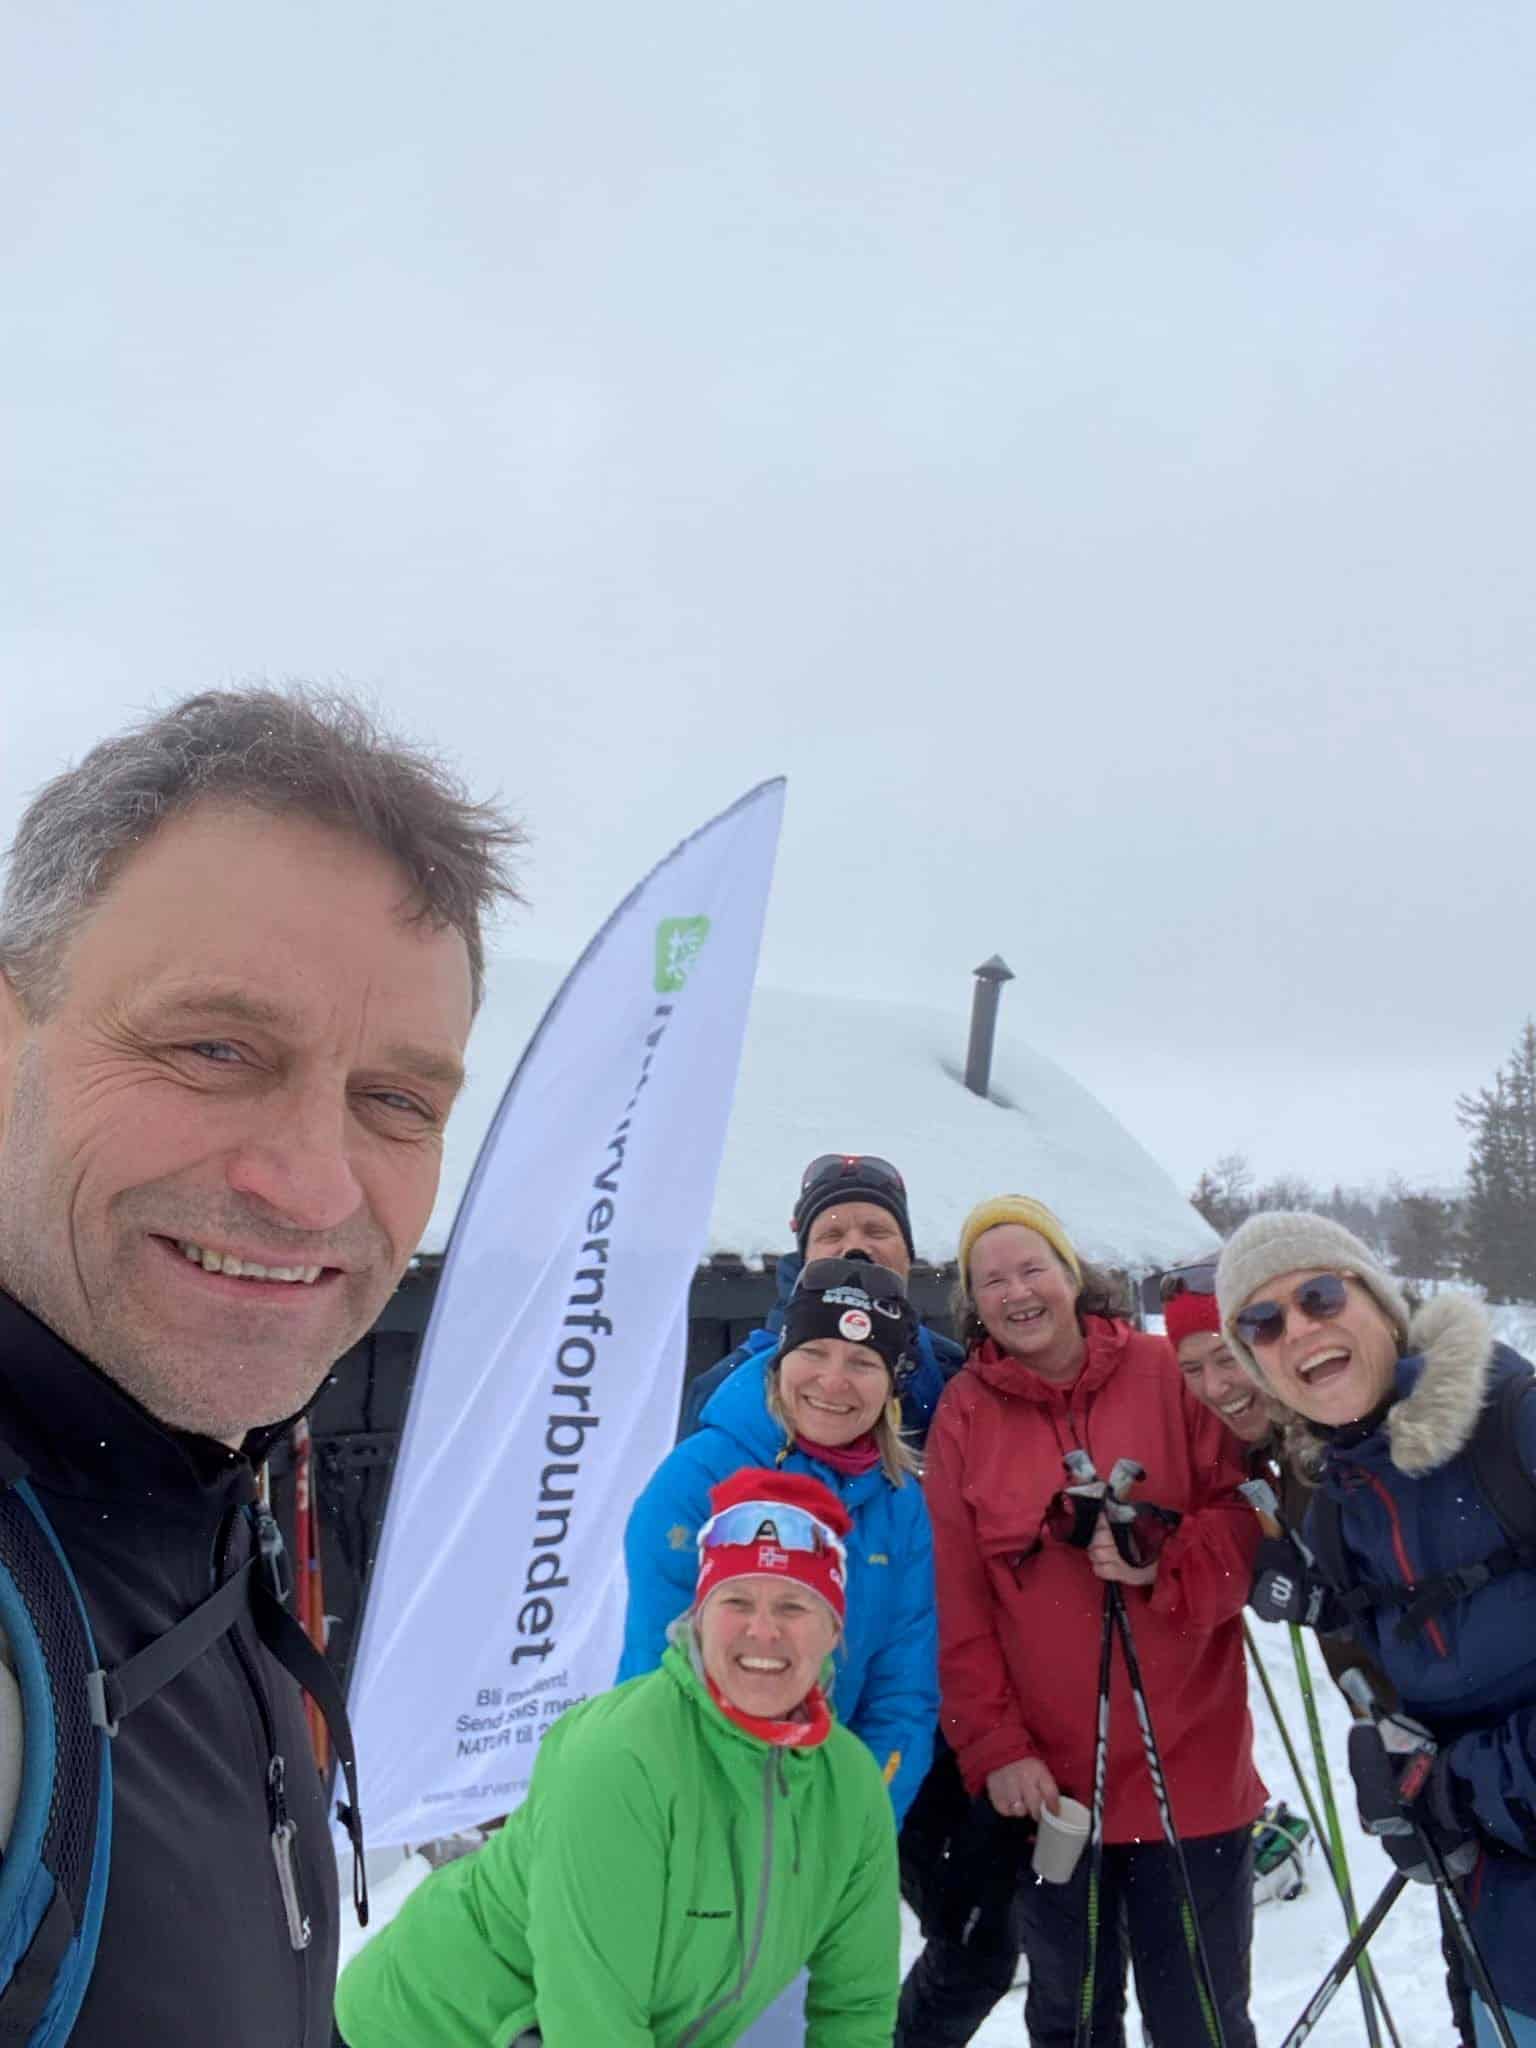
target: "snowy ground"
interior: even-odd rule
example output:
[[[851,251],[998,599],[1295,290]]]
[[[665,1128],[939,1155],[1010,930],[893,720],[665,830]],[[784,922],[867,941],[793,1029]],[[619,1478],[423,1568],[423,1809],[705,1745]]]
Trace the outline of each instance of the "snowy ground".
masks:
[[[1320,1855],[1309,1858],[1309,1889],[1296,1901],[1267,1903],[1257,1911],[1253,1964],[1255,2022],[1261,2048],[1277,2048],[1345,1939],[1341,1913]],[[1404,2048],[1448,2048],[1454,2037],[1444,1996],[1437,1921],[1430,1892],[1416,1885],[1404,1893],[1371,1948]],[[1358,1831],[1345,1755],[1348,1713],[1314,1653],[1317,1692],[1349,1853],[1357,1902],[1363,1912],[1391,1874],[1385,1854]],[[1309,1756],[1303,1711],[1286,1631],[1254,1621],[1254,1632],[1296,1744],[1305,1759]],[[1268,1709],[1256,1684],[1252,1686],[1259,1767],[1271,1794],[1299,1810],[1301,1803]],[[412,1855],[390,1871],[388,1854],[378,1860],[379,1878],[374,1889],[374,1928],[386,1923],[428,1871],[424,1859]],[[1342,1991],[1310,2039],[1317,2048],[1358,2048],[1365,2038],[1357,1993],[1352,1984]],[[1004,2000],[974,2039],[980,2048],[1023,2048],[1022,1990]],[[343,1961],[366,1939],[354,1927],[343,1931]],[[916,1954],[919,1939],[909,1917],[905,1926],[905,1962]]]
[[[1341,1911],[1320,1854],[1310,1857],[1308,1888],[1295,1902],[1269,1902],[1258,1909],[1255,1924],[1252,2013],[1261,2048],[1277,2048],[1346,1938]],[[1429,1891],[1414,1885],[1400,1898],[1371,1948],[1404,2048],[1448,2048],[1454,2036],[1444,1995],[1437,1918]],[[1349,1714],[1313,1651],[1315,1684],[1358,1904],[1363,1912],[1388,1879],[1391,1868],[1382,1850],[1359,1832],[1345,1755]],[[1310,1755],[1303,1709],[1286,1630],[1249,1619],[1295,1742],[1305,1761]],[[1271,1795],[1300,1811],[1301,1801],[1270,1713],[1256,1682],[1251,1686],[1259,1768]],[[1358,1994],[1352,1984],[1341,1991],[1310,2039],[1315,2048],[1359,2048],[1365,2037]],[[974,2038],[977,2048],[1023,2048],[1023,1991],[1016,1991],[998,2008]],[[908,1930],[916,1954],[915,1929]],[[1134,2024],[1128,2038],[1140,2039]]]

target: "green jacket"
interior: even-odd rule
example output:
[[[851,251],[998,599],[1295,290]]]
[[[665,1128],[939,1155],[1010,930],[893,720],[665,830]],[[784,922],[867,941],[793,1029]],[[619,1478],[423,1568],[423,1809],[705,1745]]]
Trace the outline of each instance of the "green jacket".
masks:
[[[807,2048],[890,2048],[899,1983],[896,1843],[890,1800],[870,1752],[840,1725],[814,1750],[775,1749],[740,1730],[716,1709],[685,1651],[669,1648],[661,1668],[569,1710],[547,1731],[524,1803],[482,1849],[435,1872],[344,1971],[337,1993],[337,2020],[350,2048],[502,2048],[534,2024],[551,2048],[725,2048],[808,1965]]]

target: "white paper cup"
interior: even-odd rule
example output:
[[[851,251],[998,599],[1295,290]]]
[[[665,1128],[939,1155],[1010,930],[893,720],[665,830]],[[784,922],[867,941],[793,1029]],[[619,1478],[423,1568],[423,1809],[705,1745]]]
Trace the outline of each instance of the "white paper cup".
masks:
[[[1057,1812],[1041,1808],[1032,1862],[1034,1871],[1044,1881],[1063,1885],[1071,1879],[1089,1836],[1091,1817],[1087,1807],[1066,1795],[1060,1795]]]

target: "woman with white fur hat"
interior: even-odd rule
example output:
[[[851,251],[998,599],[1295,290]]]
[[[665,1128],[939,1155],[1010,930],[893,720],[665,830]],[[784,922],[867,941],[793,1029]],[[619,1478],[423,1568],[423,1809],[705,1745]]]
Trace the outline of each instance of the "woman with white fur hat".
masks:
[[[1359,1730],[1351,1749],[1363,1822],[1414,1875],[1428,1874],[1415,1823],[1459,1872],[1473,1931],[1517,2042],[1536,2042],[1536,1550],[1511,1538],[1507,1518],[1521,1508],[1516,1489],[1528,1486],[1536,1514],[1536,1385],[1527,1361],[1493,1340],[1482,1304],[1467,1295],[1440,1295],[1413,1315],[1398,1283],[1363,1243],[1327,1217],[1276,1211],[1249,1219],[1224,1248],[1217,1274],[1222,1323],[1234,1351],[1258,1384],[1302,1419],[1291,1452],[1319,1488],[1302,1535],[1314,1558],[1292,1557],[1260,1580],[1259,1601],[1290,1603],[1354,1633],[1397,1688],[1403,1706],[1380,1744]],[[1489,2011],[1479,2001],[1478,2042],[1495,2042]]]

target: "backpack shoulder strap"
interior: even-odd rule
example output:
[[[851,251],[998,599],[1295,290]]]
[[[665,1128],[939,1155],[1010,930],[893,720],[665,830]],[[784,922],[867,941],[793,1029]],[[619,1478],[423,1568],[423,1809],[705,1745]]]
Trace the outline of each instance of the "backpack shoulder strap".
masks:
[[[116,1735],[121,1719],[159,1692],[225,1634],[251,1603],[250,1584],[255,1563],[254,1557],[245,1562],[194,1610],[114,1670],[93,1669],[88,1678],[92,1716],[110,1737]]]
[[[27,2045],[64,2041],[75,2022],[94,1964],[111,1859],[111,1769],[108,1739],[91,1718],[86,1679],[98,1662],[82,1597],[47,1515],[25,1478],[25,1467],[7,1445],[0,1456],[0,1618],[19,1692],[23,1750],[19,1799],[0,1867],[0,2038]]]
[[[1401,1609],[1395,1632],[1406,1641],[1451,1606],[1512,1571],[1536,1569],[1536,1477],[1520,1457],[1519,1430],[1523,1401],[1536,1397],[1536,1373],[1507,1373],[1481,1412],[1466,1450],[1476,1483],[1499,1523],[1504,1541],[1482,1560],[1408,1586],[1369,1588],[1354,1582],[1345,1556],[1338,1505],[1325,1488],[1319,1487],[1308,1522],[1307,1539],[1324,1577],[1333,1586],[1344,1609],[1354,1617],[1372,1608]]]
[[[1496,1516],[1509,1544],[1517,1551],[1531,1553],[1529,1561],[1536,1565],[1536,1478],[1520,1454],[1519,1426],[1525,1401],[1536,1398],[1536,1373],[1508,1373],[1492,1397],[1482,1410],[1468,1450],[1475,1479]]]
[[[1536,1391],[1536,1374],[1521,1371],[1506,1373],[1481,1410],[1466,1452],[1475,1482],[1499,1524],[1504,1541],[1479,1562],[1439,1575],[1414,1589],[1396,1629],[1405,1640],[1450,1605],[1511,1572],[1536,1571],[1536,1479],[1520,1456],[1519,1424],[1523,1402]]]
[[[1305,1542],[1321,1575],[1333,1593],[1335,1611],[1343,1618],[1331,1624],[1334,1631],[1347,1628],[1375,1609],[1401,1606],[1413,1599],[1413,1590],[1364,1584],[1352,1567],[1343,1541],[1340,1503],[1328,1486],[1318,1484],[1306,1520]]]
[[[1305,1519],[1304,1540],[1327,1584],[1343,1599],[1347,1599],[1352,1587],[1342,1537],[1340,1510],[1338,1500],[1326,1484],[1320,1484],[1314,1493]]]

